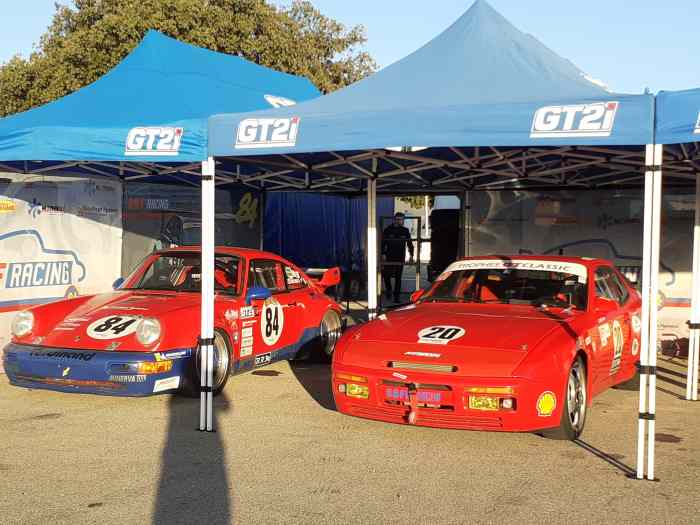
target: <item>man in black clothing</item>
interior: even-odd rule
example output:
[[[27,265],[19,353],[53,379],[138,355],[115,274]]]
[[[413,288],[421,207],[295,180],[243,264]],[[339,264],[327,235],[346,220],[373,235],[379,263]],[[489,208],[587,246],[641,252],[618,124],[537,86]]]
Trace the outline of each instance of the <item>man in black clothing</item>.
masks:
[[[393,223],[383,231],[382,248],[382,261],[390,264],[384,264],[382,272],[386,297],[391,298],[393,289],[393,298],[394,302],[399,302],[401,291],[401,284],[406,248],[408,247],[410,257],[409,264],[413,264],[414,248],[409,230],[404,225],[404,213],[396,212]],[[394,287],[392,287],[391,278],[394,278]]]

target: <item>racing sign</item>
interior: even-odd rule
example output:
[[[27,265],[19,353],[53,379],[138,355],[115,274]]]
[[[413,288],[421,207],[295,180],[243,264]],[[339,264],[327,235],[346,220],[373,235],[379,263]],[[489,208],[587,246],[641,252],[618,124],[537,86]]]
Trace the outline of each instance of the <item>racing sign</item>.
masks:
[[[607,137],[611,135],[619,103],[615,101],[593,103],[542,107],[535,112],[530,134],[530,138],[544,138]]]
[[[180,127],[135,127],[130,130],[127,136],[126,142],[125,155],[130,156],[177,156],[178,154],[184,129]]]
[[[236,134],[235,149],[241,149],[269,148],[280,147],[290,147],[295,146],[300,122],[300,117],[292,117],[290,118],[251,118],[245,119],[239,123]]]

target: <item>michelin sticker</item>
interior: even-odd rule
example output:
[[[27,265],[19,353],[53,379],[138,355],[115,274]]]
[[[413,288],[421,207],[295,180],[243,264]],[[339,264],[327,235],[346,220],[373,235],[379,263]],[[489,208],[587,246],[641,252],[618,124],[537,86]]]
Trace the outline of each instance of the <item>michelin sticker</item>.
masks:
[[[263,340],[267,346],[272,346],[278,342],[282,334],[284,326],[284,311],[281,304],[274,298],[265,299],[262,309],[261,317],[262,321],[260,327]]]
[[[135,332],[138,325],[139,317],[123,315],[124,316],[110,316],[101,318],[91,323],[87,328],[87,335],[94,339],[102,340],[120,338],[131,334]]]
[[[441,325],[439,326],[431,326],[423,329],[418,332],[418,343],[431,344],[436,344],[445,345],[454,340],[460,338],[465,334],[465,330],[461,327]]]

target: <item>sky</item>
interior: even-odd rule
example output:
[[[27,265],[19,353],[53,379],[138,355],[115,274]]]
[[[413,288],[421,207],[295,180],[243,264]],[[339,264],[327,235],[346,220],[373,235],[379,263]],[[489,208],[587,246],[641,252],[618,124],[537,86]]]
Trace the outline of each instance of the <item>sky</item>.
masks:
[[[696,59],[700,46],[697,37],[700,15],[696,0],[637,0],[633,2],[621,0],[588,0],[584,2],[557,0],[489,0],[490,4],[521,30],[533,35],[558,54],[570,60],[589,75],[604,82],[614,91],[626,93],[641,93],[646,87],[653,91],[700,87],[700,71]],[[366,48],[382,68],[417,49],[450,25],[472,4],[471,0],[311,0],[322,13],[350,26],[361,24],[366,28],[367,40]],[[0,19],[0,62],[4,62],[17,53],[27,57],[51,21],[55,0],[27,0],[19,2],[5,0],[3,4],[3,15]],[[274,0],[278,4],[288,4],[290,0]]]

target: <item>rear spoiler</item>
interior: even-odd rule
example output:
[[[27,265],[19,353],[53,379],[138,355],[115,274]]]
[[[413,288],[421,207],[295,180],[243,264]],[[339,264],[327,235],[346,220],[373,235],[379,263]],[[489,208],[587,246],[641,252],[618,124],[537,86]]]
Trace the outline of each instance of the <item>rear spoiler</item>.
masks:
[[[325,291],[329,287],[335,286],[341,282],[341,274],[340,267],[327,268],[308,268],[304,271],[310,278],[312,282]]]

